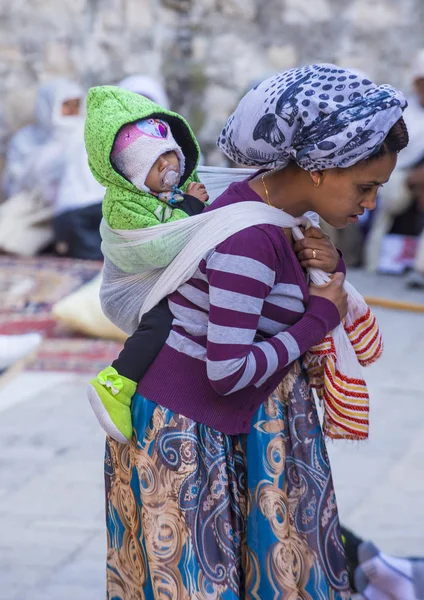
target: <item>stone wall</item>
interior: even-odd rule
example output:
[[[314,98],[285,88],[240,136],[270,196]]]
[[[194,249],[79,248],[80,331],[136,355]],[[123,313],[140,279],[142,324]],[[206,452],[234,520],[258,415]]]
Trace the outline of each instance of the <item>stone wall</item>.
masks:
[[[39,82],[57,74],[76,77],[86,86],[115,82],[127,74],[140,73],[163,77],[174,108],[188,118],[198,136],[208,162],[218,164],[222,159],[214,144],[222,125],[249,84],[279,70],[314,61],[329,61],[361,69],[380,82],[385,81],[404,87],[408,85],[408,71],[411,58],[417,48],[424,44],[424,2],[420,0],[0,0],[0,155],[4,154],[7,139],[13,131],[31,119],[34,95]]]

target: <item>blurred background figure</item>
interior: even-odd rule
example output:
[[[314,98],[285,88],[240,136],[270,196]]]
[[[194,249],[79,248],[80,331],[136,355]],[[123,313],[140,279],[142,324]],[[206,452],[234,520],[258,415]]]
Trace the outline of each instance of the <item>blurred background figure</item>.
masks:
[[[0,249],[5,252],[32,256],[47,247],[54,239],[52,220],[55,202],[66,165],[69,140],[75,130],[82,127],[83,119],[80,114],[83,95],[81,87],[75,82],[62,78],[56,78],[41,85],[37,94],[33,123],[17,131],[10,141],[7,151],[5,168],[3,178],[3,189],[6,199],[0,208]]]
[[[403,558],[384,553],[372,542],[362,539],[350,530],[342,526],[341,529],[343,542],[345,549],[348,571],[352,589],[360,593],[365,600],[419,600],[424,598],[424,557]]]
[[[69,132],[74,128],[79,118],[83,93],[81,87],[76,83],[63,78],[57,78],[41,85],[37,94],[33,123],[17,131],[10,141],[8,149],[3,179],[3,186],[6,198],[10,197],[30,188],[34,183],[38,184],[40,180],[46,187],[46,200],[51,201],[54,192],[46,186],[57,179],[54,169],[60,160],[52,149],[54,144],[62,144],[62,148]]]
[[[393,273],[403,271],[403,264],[396,265],[395,254],[399,251],[412,263],[415,247],[409,236],[420,236],[423,228],[424,217],[424,49],[420,49],[417,53],[412,65],[411,76],[414,93],[408,100],[408,107],[404,114],[410,138],[408,147],[399,155],[397,166],[389,182],[380,189],[378,199],[377,210],[374,216],[366,246],[366,266],[370,271],[385,270],[385,264],[392,265]],[[415,258],[414,269],[407,280],[407,286],[424,288],[424,237],[421,234]]]
[[[19,335],[0,335],[0,374],[13,365],[24,358],[30,356],[38,348],[42,341],[42,337],[38,332]]]
[[[170,108],[168,96],[163,86],[159,81],[148,76],[140,75],[131,75],[121,80],[117,85],[122,88],[137,93],[146,97],[166,109]]]
[[[93,177],[89,171],[84,143],[84,122],[70,136],[67,153],[67,157],[57,194],[53,207],[54,213],[53,225],[54,229],[54,249],[59,256],[69,257],[81,259],[102,260],[103,258],[100,248],[101,241],[99,227],[102,216],[101,205],[104,193],[104,189]]]
[[[102,215],[102,202],[105,189],[93,177],[89,168],[87,154],[85,149],[83,129],[83,125],[74,132],[73,138],[69,140],[68,157],[54,207],[55,213],[54,225],[55,235],[55,251],[62,256],[84,259],[99,260],[104,259],[100,249],[101,243],[99,228]],[[163,86],[157,81],[147,76],[135,75],[124,78],[117,86],[147,97],[165,108],[169,108],[169,102]]]

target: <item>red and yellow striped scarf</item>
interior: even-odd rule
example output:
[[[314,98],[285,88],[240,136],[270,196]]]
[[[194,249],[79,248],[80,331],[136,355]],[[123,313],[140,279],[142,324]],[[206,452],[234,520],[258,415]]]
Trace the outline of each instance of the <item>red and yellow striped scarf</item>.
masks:
[[[317,345],[309,350],[304,359],[304,367],[307,369],[311,386],[316,389],[318,396],[324,407],[324,431],[327,436],[334,439],[364,439],[368,438],[369,418],[369,396],[367,387],[361,372],[361,366],[369,366],[381,356],[383,348],[382,336],[374,315],[358,292],[345,281],[349,296],[349,310],[343,324],[328,335]]]

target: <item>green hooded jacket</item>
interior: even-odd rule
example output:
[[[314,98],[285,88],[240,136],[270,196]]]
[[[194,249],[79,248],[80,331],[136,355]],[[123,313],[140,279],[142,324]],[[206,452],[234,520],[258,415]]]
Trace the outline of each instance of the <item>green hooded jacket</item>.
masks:
[[[179,209],[173,209],[153,195],[139,190],[130,182],[114,170],[110,160],[110,156],[115,138],[120,128],[128,123],[147,118],[160,118],[167,122],[177,143],[181,148],[185,158],[185,171],[178,187],[185,192],[189,182],[198,181],[196,170],[200,155],[200,149],[193,133],[185,119],[176,113],[166,110],[145,97],[114,86],[101,86],[90,89],[87,98],[87,113],[85,129],[85,141],[90,169],[95,177],[106,189],[102,207],[104,219],[112,229],[140,229],[161,223],[173,221],[186,217],[186,213]]]

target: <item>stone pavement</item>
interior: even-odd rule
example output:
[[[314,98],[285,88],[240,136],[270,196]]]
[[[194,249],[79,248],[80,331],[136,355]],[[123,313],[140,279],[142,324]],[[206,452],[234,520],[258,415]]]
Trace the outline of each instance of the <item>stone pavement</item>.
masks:
[[[105,558],[104,507],[102,463],[104,439],[85,398],[86,377],[69,374],[23,372],[0,389],[0,600],[99,600],[105,598],[104,568]],[[382,360],[366,371],[372,399],[370,440],[363,444],[339,442],[329,445],[341,517],[344,523],[364,536],[372,538],[387,551],[402,554],[424,554],[424,395],[422,381],[424,350],[424,315],[380,310],[375,310],[385,335],[386,350]],[[400,279],[370,277],[358,271],[349,277],[363,293],[375,295],[384,294],[400,299],[424,303],[424,294],[415,292],[404,293]]]
[[[104,569],[105,559],[104,505],[102,464],[104,437],[91,413],[85,396],[86,376],[80,377],[71,374],[37,373],[26,372],[15,378],[0,393],[0,600],[99,600],[105,597]]]

